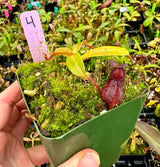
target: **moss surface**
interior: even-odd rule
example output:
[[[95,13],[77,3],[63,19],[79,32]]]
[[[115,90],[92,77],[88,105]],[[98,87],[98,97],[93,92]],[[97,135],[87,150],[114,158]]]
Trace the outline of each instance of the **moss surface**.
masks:
[[[35,117],[37,118],[40,129],[43,135],[51,137],[56,137],[61,135],[78,125],[89,119],[94,117],[98,115],[103,109],[107,109],[107,107],[101,99],[99,93],[94,85],[90,81],[79,78],[70,73],[66,66],[64,66],[62,62],[65,62],[65,58],[59,57],[58,56],[51,60],[39,63],[20,65],[17,72],[22,86],[23,91],[32,91],[32,93],[28,95],[24,94],[32,113],[35,113]],[[111,67],[109,67],[107,58],[93,58],[85,62],[86,69],[90,73],[90,77],[94,79],[98,84],[102,88],[108,79]],[[140,95],[142,91],[145,87],[142,83],[137,77],[137,75],[133,75],[130,65],[126,68],[127,72],[128,70],[125,82],[124,93],[124,98],[123,103]],[[134,81],[131,81],[130,74],[132,74],[132,78],[134,78]],[[118,61],[122,62],[120,59]],[[135,86],[138,85],[138,88]]]

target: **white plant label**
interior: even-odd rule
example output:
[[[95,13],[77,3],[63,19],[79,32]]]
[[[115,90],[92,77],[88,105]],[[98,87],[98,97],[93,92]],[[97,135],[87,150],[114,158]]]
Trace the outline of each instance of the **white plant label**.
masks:
[[[40,62],[45,60],[45,55],[47,55],[48,54],[47,47],[45,39],[44,34],[40,20],[39,14],[38,12],[33,10],[34,11],[25,12],[20,15],[21,22],[23,27],[25,36],[27,40],[32,57],[34,62]]]

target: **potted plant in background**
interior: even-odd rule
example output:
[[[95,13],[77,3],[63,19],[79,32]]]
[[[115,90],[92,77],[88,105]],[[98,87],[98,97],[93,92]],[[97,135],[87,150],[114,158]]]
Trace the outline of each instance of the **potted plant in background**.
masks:
[[[147,123],[140,121],[139,120],[136,124],[135,128],[147,143],[148,143],[153,154],[152,153],[154,160],[154,166],[158,166],[159,162],[159,159],[154,158],[157,156],[158,158],[160,154],[159,150],[160,144],[159,140],[160,142],[160,131],[154,127],[150,125]],[[153,152],[156,151],[156,153]]]
[[[151,161],[150,163],[151,158],[148,145],[143,139],[140,135],[136,130],[134,130],[131,135],[125,147],[121,156],[115,165],[117,167],[124,166],[124,167],[128,166],[132,166],[139,167],[137,166],[151,167]]]
[[[158,39],[159,35],[159,32],[160,28],[159,24],[160,20],[160,16],[159,12],[155,11],[156,7],[156,3],[155,2],[152,6],[152,9],[151,10],[147,10],[144,14],[144,16],[145,20],[144,20],[143,24],[145,27],[149,27],[149,31],[152,41],[156,36]]]

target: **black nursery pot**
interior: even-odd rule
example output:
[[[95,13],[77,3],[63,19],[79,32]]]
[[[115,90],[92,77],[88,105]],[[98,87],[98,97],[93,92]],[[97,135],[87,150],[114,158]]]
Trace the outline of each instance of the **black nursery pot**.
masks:
[[[155,126],[156,128],[160,129],[160,117],[157,117],[155,114],[155,107],[150,107],[146,108],[143,108],[142,112],[140,113],[140,117],[139,118],[143,121],[151,125],[151,126]]]
[[[0,64],[2,67],[11,66],[12,64],[16,65],[14,64],[18,65],[16,64],[20,61],[18,60],[23,60],[24,56],[25,55],[21,54],[19,55],[19,59],[17,55],[12,55],[8,57],[9,56],[0,56]]]
[[[136,20],[138,21],[126,21],[124,22],[130,26],[125,28],[128,28],[128,30],[137,30],[135,29],[139,30],[140,25],[143,24],[144,19],[143,14],[142,12],[138,12],[140,13],[140,17]]]
[[[151,159],[150,154],[147,154],[143,155],[130,155],[132,156],[123,155],[121,156],[115,165],[115,167],[151,167],[151,163],[150,161]]]
[[[54,12],[55,11],[55,7],[57,7],[57,2],[50,3],[46,2],[45,7],[45,11],[48,12]]]
[[[156,36],[156,32],[155,27],[152,26],[152,30],[149,26],[148,28],[148,32],[151,39],[151,40],[155,40],[154,39]],[[159,27],[160,23],[159,22],[154,22],[157,24],[158,24]],[[158,29],[159,30],[160,32],[160,29]]]
[[[138,41],[141,48],[143,49],[147,49],[148,47],[147,43],[148,43],[147,39],[144,33],[141,34],[139,31],[130,31],[126,32],[128,35],[128,39],[129,47],[132,49],[134,49],[135,43],[134,38]]]

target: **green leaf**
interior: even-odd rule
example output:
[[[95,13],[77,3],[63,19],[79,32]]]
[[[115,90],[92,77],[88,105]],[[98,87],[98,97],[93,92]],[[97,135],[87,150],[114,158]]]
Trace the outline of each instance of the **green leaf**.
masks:
[[[116,26],[120,24],[121,20],[122,19],[118,19],[115,24],[114,26]]]
[[[72,50],[66,47],[59,47],[61,48],[57,48],[54,52],[55,55],[59,55],[57,54],[67,56],[73,55],[73,54]]]
[[[145,105],[147,106],[151,106],[158,102],[157,100],[152,100]]]
[[[148,124],[144,122],[140,121],[138,121],[135,126],[135,128],[143,139],[149,144],[152,149],[154,149],[160,156],[160,132],[158,131]]]
[[[150,17],[146,19],[143,23],[143,24],[146,28],[148,26],[152,23],[153,17]]]
[[[151,12],[147,10],[145,13],[146,16],[151,17],[153,16]]]
[[[117,27],[127,26],[131,26],[130,25],[125,23],[120,23],[122,24],[117,25]]]
[[[56,31],[59,32],[72,32],[72,31],[66,28],[60,27],[61,28],[57,28]]]
[[[131,21],[137,21],[137,18],[132,18]]]
[[[83,36],[81,33],[82,32],[75,32],[73,33],[74,37],[76,37],[78,39],[83,40],[84,37]]]
[[[4,56],[3,52],[0,51],[0,56]]]
[[[160,22],[160,17],[155,17],[159,22]]]
[[[79,27],[72,29],[73,32],[82,31],[86,31],[84,30],[89,29],[93,28],[89,25],[85,25],[81,27]]]
[[[160,115],[160,104],[157,104],[155,111],[156,112],[154,112],[157,117],[159,117]]]
[[[144,68],[153,68],[151,67],[156,68],[160,68],[160,66],[159,66],[155,64],[148,64],[150,65],[145,65]]]
[[[98,29],[100,29],[100,30],[104,28],[105,26],[109,25],[109,22],[107,21],[108,22],[104,22],[104,23],[100,25]]]
[[[154,84],[157,80],[157,78],[152,78],[150,82],[148,83],[150,84]]]
[[[80,55],[78,52],[73,55],[71,56],[68,56],[66,61],[67,65],[67,66],[72,73],[77,76],[85,78],[85,72],[86,74],[85,69],[85,68],[83,60],[82,60]]]
[[[145,2],[144,0],[145,4],[149,5],[150,7],[151,3],[152,2],[145,0]]]
[[[75,6],[70,4],[69,3],[69,7],[73,10],[76,10]]]
[[[72,37],[68,37],[64,39],[65,43],[68,45],[72,46]]]
[[[139,51],[140,53],[142,49],[141,48],[137,39],[133,38],[137,47]]]
[[[92,28],[93,29],[94,29],[93,26],[92,21],[87,17],[85,17],[85,18],[88,23]]]
[[[118,56],[123,55],[129,55],[128,49],[127,51],[125,48],[124,48],[113,46],[105,46],[101,47],[90,50],[81,56],[82,58],[82,60],[92,57],[99,56],[107,56],[120,55]]]
[[[135,10],[132,14],[132,16],[137,17],[141,16],[139,15],[141,14],[136,11]]]
[[[160,91],[160,86],[157,86],[155,89],[155,91],[159,93]]]
[[[130,15],[126,12],[122,14],[128,19],[130,18]]]
[[[0,49],[4,46],[5,42],[3,39],[0,44]]]
[[[116,30],[114,33],[114,34],[116,41],[120,41],[119,40],[121,33],[121,32]]]
[[[136,141],[133,139],[132,138],[131,147],[130,145],[131,152],[134,152],[136,147]]]
[[[77,53],[81,47],[83,43],[83,42],[75,44],[74,44],[71,49],[73,53]]]

